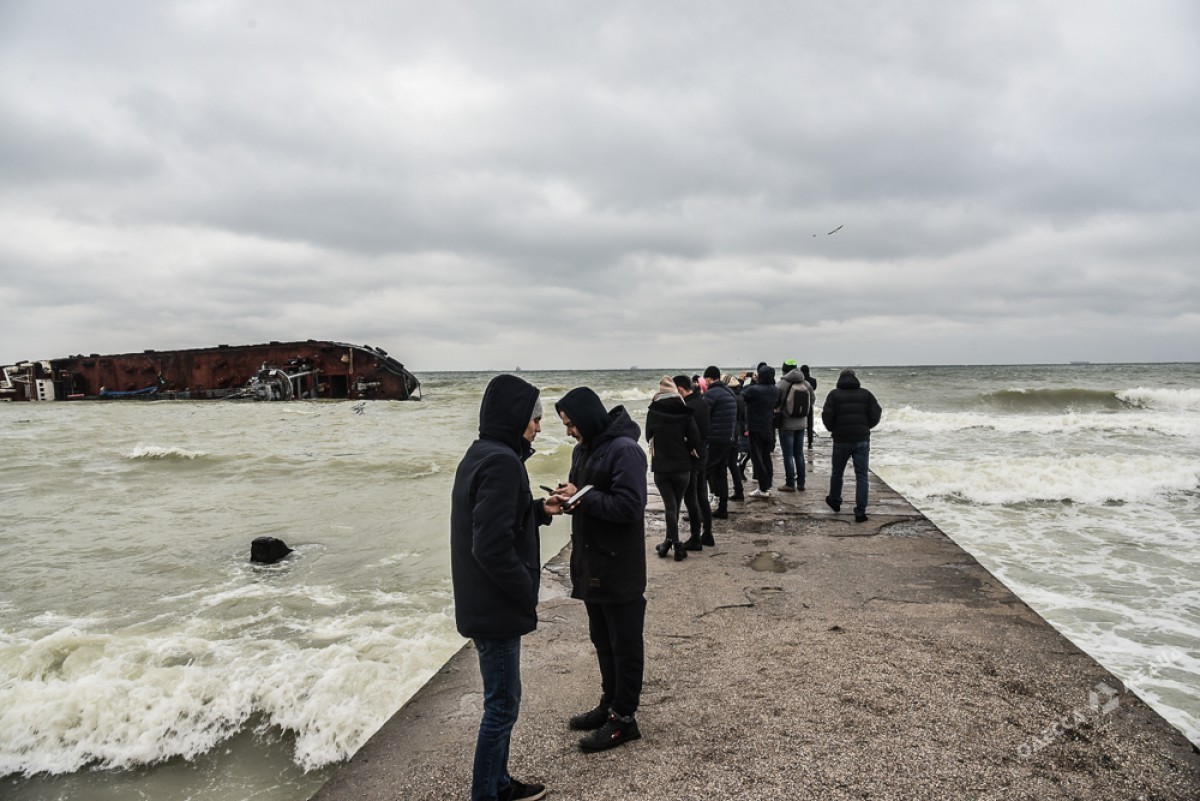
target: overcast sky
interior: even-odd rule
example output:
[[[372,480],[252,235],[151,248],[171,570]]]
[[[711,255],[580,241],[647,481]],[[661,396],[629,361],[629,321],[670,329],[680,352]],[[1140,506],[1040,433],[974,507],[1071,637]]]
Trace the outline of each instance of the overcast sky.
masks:
[[[1200,360],[1200,3],[1098,0],[697,2],[409,2],[0,0],[0,361],[322,337],[383,347],[415,370],[737,366],[792,357],[817,365]]]

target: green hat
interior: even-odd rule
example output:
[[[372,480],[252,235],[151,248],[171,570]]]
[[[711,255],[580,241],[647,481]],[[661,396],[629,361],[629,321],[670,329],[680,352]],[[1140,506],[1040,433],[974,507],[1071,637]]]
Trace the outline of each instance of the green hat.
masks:
[[[784,367],[796,367],[797,363],[795,359],[788,359],[784,361]]]

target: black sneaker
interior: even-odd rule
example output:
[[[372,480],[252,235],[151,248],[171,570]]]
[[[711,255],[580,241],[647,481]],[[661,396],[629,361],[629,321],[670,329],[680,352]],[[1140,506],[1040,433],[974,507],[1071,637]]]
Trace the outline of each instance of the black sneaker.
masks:
[[[855,513],[855,522],[865,522],[868,520],[868,516],[864,513]]]
[[[579,745],[582,751],[591,753],[609,749],[615,747],[632,740],[640,739],[640,733],[635,719],[631,716],[623,718],[610,711],[607,719],[603,725],[591,734],[581,739]]]
[[[835,512],[840,512],[841,504],[841,500],[835,501],[831,496],[827,496],[825,499],[826,504]]]
[[[536,801],[545,797],[546,791],[545,785],[534,783],[528,785],[513,778],[508,786],[498,791],[498,801]]]
[[[701,540],[701,545],[707,547],[715,547],[715,541],[711,532],[702,535]]]
[[[610,708],[606,702],[602,701],[597,707],[587,712],[576,715],[570,718],[568,725],[570,730],[587,731],[598,729],[604,725],[608,718]]]
[[[703,551],[703,545],[700,539],[694,537],[688,539],[683,545],[684,549],[688,551]]]

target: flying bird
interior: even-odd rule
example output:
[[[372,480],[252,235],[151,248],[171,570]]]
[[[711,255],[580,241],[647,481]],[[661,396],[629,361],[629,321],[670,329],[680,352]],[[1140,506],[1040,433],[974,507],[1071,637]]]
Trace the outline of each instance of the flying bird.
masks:
[[[831,235],[841,230],[844,226],[845,225],[839,225],[839,226],[831,231],[828,232],[827,235]]]

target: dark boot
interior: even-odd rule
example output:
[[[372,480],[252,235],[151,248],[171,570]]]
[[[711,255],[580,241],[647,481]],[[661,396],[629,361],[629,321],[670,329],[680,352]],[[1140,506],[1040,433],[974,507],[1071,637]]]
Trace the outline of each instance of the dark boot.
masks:
[[[674,561],[678,562],[684,560],[687,556],[687,550],[683,543],[677,541],[673,543],[674,551]]]
[[[701,539],[696,536],[691,537],[683,545],[684,550],[689,551],[703,551],[703,545]]]
[[[665,558],[671,550],[673,544],[672,540],[668,538],[654,548],[660,558]],[[676,540],[674,544],[678,544]]]

